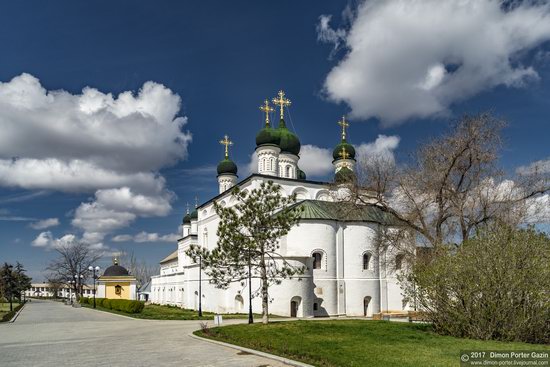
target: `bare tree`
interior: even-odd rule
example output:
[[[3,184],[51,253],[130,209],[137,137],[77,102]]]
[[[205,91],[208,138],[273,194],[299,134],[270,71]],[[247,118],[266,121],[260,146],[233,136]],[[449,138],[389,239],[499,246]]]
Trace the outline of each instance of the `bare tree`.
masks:
[[[466,116],[454,124],[450,132],[429,142],[419,149],[409,166],[399,167],[383,157],[368,158],[359,164],[356,184],[350,185],[350,201],[362,204],[375,204],[385,212],[394,216],[402,225],[403,236],[422,241],[431,247],[446,243],[460,243],[468,239],[478,229],[495,220],[516,224],[527,221],[533,199],[547,192],[550,188],[548,177],[533,171],[512,177],[505,177],[503,171],[497,167],[498,153],[501,147],[501,133],[504,123],[488,114]],[[394,230],[392,236],[397,236]]]
[[[101,257],[101,254],[90,248],[87,243],[77,241],[61,245],[54,250],[58,253],[58,257],[50,262],[46,269],[48,273],[47,279],[54,279],[71,288],[78,298],[81,296],[81,286],[87,281],[89,274],[88,267],[95,264]]]
[[[159,266],[153,266],[149,265],[143,260],[138,260],[135,255],[133,251],[128,252],[120,252],[119,257],[120,264],[128,269],[131,275],[135,276],[138,282],[138,285],[141,286],[147,283],[153,275],[159,274]]]

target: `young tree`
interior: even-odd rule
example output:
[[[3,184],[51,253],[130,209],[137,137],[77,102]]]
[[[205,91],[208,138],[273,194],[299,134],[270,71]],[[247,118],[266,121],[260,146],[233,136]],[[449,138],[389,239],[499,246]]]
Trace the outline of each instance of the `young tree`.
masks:
[[[5,298],[9,301],[10,305],[10,311],[13,311],[13,299],[17,293],[17,281],[16,274],[13,270],[13,265],[5,263],[0,270],[0,286],[2,289],[2,293]]]
[[[46,269],[48,273],[47,279],[55,279],[72,288],[78,299],[81,295],[81,287],[86,281],[89,275],[89,266],[94,265],[101,258],[101,254],[91,249],[88,244],[81,242],[72,242],[60,246],[55,249],[59,256],[50,262]]]
[[[221,219],[217,230],[218,240],[217,246],[212,251],[196,246],[191,246],[186,253],[196,262],[200,259],[204,268],[205,273],[209,276],[212,283],[221,288],[226,288],[233,282],[244,282],[249,277],[259,279],[261,284],[260,291],[262,302],[262,323],[269,323],[269,286],[273,284],[280,284],[282,280],[304,271],[303,267],[298,267],[291,264],[279,253],[279,239],[288,233],[292,226],[297,223],[300,215],[299,209],[288,209],[296,200],[295,195],[284,197],[280,191],[280,186],[270,181],[251,191],[241,191],[237,186],[231,193],[239,203],[230,207],[223,207],[216,203],[214,205],[216,212]]]

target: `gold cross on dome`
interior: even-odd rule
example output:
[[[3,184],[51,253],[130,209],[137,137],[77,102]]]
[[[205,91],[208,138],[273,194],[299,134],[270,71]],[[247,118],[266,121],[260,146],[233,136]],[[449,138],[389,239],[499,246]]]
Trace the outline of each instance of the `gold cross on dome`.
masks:
[[[342,140],[345,140],[346,138],[346,128],[349,127],[349,123],[346,121],[345,116],[342,116],[342,118],[338,123],[342,128]]]
[[[270,105],[269,107],[269,103],[268,99],[265,99],[264,104],[258,108],[266,114],[265,121],[266,127],[269,127],[270,123],[269,118],[269,113],[274,111],[274,107],[273,109]]]
[[[227,160],[228,156],[228,147],[234,144],[233,143],[233,142],[229,140],[229,138],[227,134],[226,136],[225,134],[224,139],[220,140],[219,143],[225,146],[225,157]]]
[[[289,106],[291,105],[291,101],[289,99],[285,98],[285,93],[281,89],[278,93],[278,98],[273,98],[272,101],[274,104],[279,105],[280,111],[280,118],[283,119],[284,115],[284,108],[285,106]]]
[[[349,158],[350,154],[346,151],[344,147],[343,146],[340,152],[339,151],[339,156],[343,159],[345,159]]]

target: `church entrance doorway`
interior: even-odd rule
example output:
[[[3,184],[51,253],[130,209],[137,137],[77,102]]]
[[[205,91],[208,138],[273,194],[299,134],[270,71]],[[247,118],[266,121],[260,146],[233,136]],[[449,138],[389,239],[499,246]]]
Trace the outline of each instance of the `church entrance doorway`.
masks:
[[[301,298],[297,296],[291,299],[290,306],[290,317],[299,317],[299,307],[301,302]]]
[[[238,295],[235,297],[234,306],[236,312],[240,312],[243,310],[244,306],[244,300],[242,296],[240,295]]]
[[[293,317],[297,317],[298,303],[295,301],[291,301],[291,307],[290,316]]]
[[[368,307],[371,300],[371,298],[370,296],[366,296],[363,301],[364,315],[365,317],[370,316]]]

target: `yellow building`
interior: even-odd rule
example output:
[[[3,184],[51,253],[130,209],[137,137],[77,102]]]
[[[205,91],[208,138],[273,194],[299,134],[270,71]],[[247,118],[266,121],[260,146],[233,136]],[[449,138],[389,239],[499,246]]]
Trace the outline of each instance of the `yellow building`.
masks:
[[[104,272],[98,279],[98,297],[103,298],[136,300],[137,279],[129,273],[127,269],[118,264],[118,260],[116,257],[113,261],[113,265],[107,268]]]

